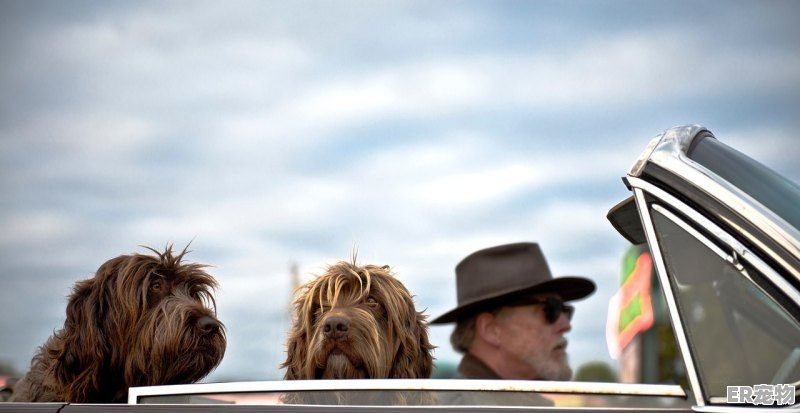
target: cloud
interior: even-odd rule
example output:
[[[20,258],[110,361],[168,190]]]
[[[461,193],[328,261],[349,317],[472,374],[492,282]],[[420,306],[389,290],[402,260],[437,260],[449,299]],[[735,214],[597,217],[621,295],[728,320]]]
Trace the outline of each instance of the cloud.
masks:
[[[221,367],[209,378],[278,378],[291,285],[289,266],[296,264],[304,280],[357,249],[361,263],[390,263],[432,317],[455,305],[454,265],[468,253],[492,245],[523,240],[540,241],[555,274],[583,274],[596,280],[599,291],[578,308],[570,347],[574,361],[588,358],[602,345],[606,300],[617,287],[619,258],[627,246],[604,219],[608,208],[629,194],[619,180],[651,137],[675,123],[705,122],[719,137],[797,180],[797,87],[800,83],[800,58],[793,44],[795,6],[740,3],[735,7],[701,6],[691,15],[671,7],[625,3],[625,16],[588,2],[572,10],[548,3],[508,5],[466,2],[457,7],[419,2],[362,4],[346,2],[237,3],[221,9],[216,2],[176,3],[51,4],[44,8],[8,2],[0,13],[0,86],[5,92],[0,98],[0,204],[0,268],[5,288],[0,300],[12,308],[38,308],[27,317],[3,320],[0,354],[24,369],[34,348],[63,321],[64,299],[73,281],[87,277],[107,258],[141,249],[137,245],[193,244],[190,259],[211,265],[222,286],[218,294],[219,312],[228,327],[230,349]],[[447,327],[432,330],[442,359],[450,358]]]

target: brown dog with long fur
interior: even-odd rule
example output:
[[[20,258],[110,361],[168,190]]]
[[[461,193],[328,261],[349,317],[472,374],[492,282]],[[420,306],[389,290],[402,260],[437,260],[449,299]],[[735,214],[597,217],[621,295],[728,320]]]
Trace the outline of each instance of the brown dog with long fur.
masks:
[[[137,254],[120,256],[104,263],[93,278],[77,282],[68,302],[64,327],[48,339],[33,358],[30,371],[15,385],[13,401],[90,403],[94,402],[126,402],[129,387],[192,383],[204,377],[220,363],[226,348],[224,327],[216,317],[215,302],[212,292],[217,286],[216,280],[204,271],[205,266],[200,264],[182,264],[186,250],[174,256],[169,245],[163,253],[149,248],[156,256]]]
[[[427,378],[431,375],[433,363],[431,352],[434,347],[429,343],[425,315],[416,311],[412,296],[403,284],[395,278],[388,266],[358,266],[354,263],[342,261],[328,267],[325,273],[301,287],[293,304],[295,313],[287,345],[287,359],[281,366],[286,368],[285,379],[350,379],[373,378]]]

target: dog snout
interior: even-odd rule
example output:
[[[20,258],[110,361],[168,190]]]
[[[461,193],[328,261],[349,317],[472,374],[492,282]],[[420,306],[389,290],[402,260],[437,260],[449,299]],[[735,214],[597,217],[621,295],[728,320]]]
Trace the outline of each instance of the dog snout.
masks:
[[[349,328],[350,322],[348,318],[341,316],[332,316],[327,319],[324,324],[323,331],[326,338],[333,339],[341,339],[347,336]]]
[[[217,331],[221,326],[219,321],[212,317],[207,316],[203,316],[198,318],[196,322],[196,326],[201,332],[206,333],[211,333]]]

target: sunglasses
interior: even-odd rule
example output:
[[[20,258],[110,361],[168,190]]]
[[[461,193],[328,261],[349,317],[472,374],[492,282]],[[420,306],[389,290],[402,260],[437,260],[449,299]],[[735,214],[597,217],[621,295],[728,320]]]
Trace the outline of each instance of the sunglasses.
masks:
[[[543,305],[544,315],[548,323],[553,324],[558,320],[562,313],[566,314],[568,320],[570,320],[575,310],[574,306],[566,304],[560,299],[553,297],[548,297],[541,300],[528,300],[518,305],[529,305],[534,304],[539,305]]]

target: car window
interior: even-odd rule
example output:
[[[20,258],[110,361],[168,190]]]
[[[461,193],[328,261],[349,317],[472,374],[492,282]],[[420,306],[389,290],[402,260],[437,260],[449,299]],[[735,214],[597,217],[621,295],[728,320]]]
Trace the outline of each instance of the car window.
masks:
[[[720,254],[723,250],[664,208],[654,205],[651,211],[658,240],[670,278],[693,357],[698,369],[704,393],[713,401],[725,401],[727,385],[790,384],[800,381],[800,323],[777,300],[788,306],[790,302],[777,291],[767,294],[754,280],[763,279],[763,275],[745,262],[730,255],[726,261]]]

